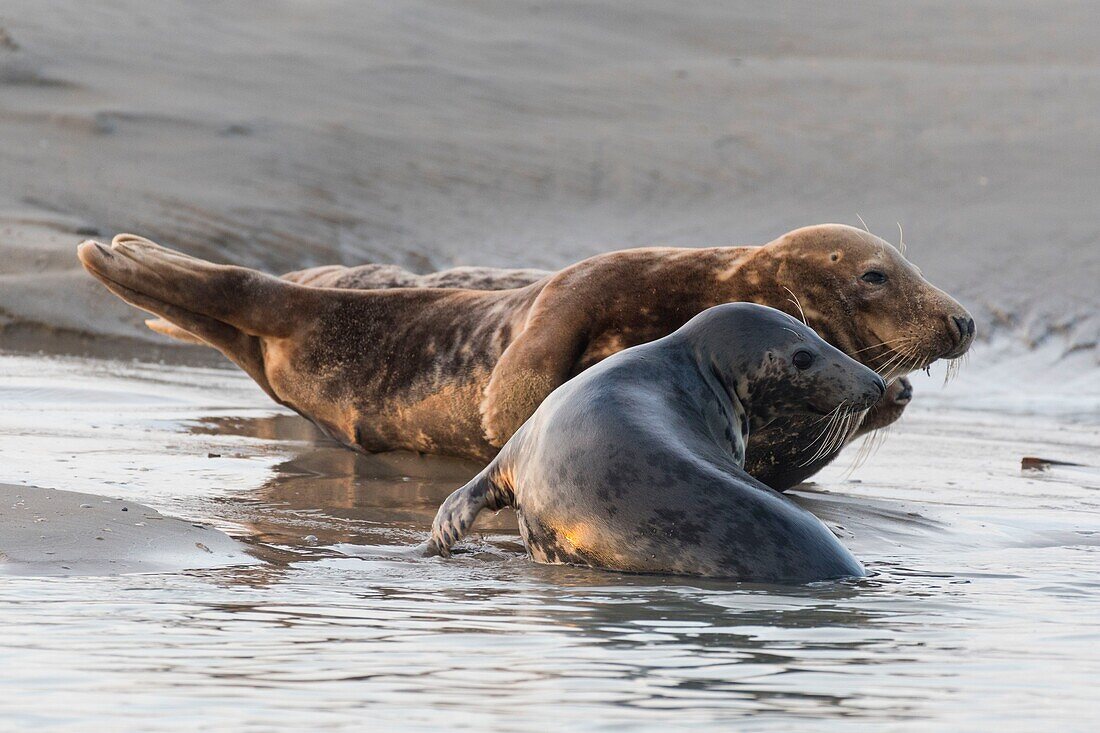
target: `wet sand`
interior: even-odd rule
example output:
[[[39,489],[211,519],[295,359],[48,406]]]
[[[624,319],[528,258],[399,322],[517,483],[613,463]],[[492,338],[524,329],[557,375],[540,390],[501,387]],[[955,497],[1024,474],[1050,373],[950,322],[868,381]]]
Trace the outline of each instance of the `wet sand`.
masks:
[[[476,469],[466,463],[407,455],[357,456],[324,439],[306,421],[272,406],[247,378],[232,370],[79,358],[0,356],[0,481],[81,491],[98,510],[71,508],[84,532],[114,507],[145,505],[205,538],[223,532],[245,547],[254,564],[240,568],[234,544],[170,560],[177,569],[205,558],[202,571],[99,575],[87,568],[69,578],[7,576],[0,594],[0,717],[15,726],[83,730],[100,724],[140,730],[271,729],[380,727],[520,730],[552,719],[573,730],[659,729],[686,726],[786,731],[810,723],[820,730],[1029,730],[1056,725],[1071,731],[1096,718],[1092,681],[1100,670],[1096,558],[1100,543],[1100,392],[1095,378],[1050,352],[1052,386],[1044,399],[1023,399],[993,371],[965,374],[947,386],[918,374],[918,399],[879,449],[854,469],[855,449],[793,496],[827,522],[874,574],[865,580],[792,587],[625,575],[535,564],[524,558],[512,515],[504,511],[479,527],[464,553],[448,561],[417,556],[438,503]],[[1021,471],[1025,454],[1076,464]],[[142,563],[175,551],[158,533]]]
[[[257,561],[246,553],[245,546],[204,524],[167,517],[141,504],[104,498],[100,495],[41,488],[0,484],[0,574],[41,577],[82,575],[99,576],[126,573],[173,572],[211,567],[253,564]]]

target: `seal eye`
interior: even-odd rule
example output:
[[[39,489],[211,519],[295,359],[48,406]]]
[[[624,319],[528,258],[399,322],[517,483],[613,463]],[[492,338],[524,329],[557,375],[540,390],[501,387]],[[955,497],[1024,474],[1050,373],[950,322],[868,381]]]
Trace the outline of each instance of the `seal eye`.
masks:
[[[812,354],[809,351],[803,350],[795,352],[792,358],[792,362],[798,369],[803,370],[808,369],[812,364],[814,359]]]
[[[881,272],[872,270],[865,273],[860,277],[861,280],[867,283],[875,285],[883,285],[887,280],[887,276]]]

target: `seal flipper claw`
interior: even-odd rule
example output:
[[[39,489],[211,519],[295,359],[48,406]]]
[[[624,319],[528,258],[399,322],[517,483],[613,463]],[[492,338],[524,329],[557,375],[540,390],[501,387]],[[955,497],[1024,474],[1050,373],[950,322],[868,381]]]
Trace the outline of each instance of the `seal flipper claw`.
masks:
[[[486,480],[479,476],[473,481],[450,495],[440,508],[433,522],[432,536],[429,542],[429,554],[437,554],[443,557],[450,557],[451,547],[463,538],[482,510],[487,508]]]
[[[512,504],[512,491],[496,484],[490,476],[495,466],[495,461],[467,484],[450,495],[441,506],[433,522],[431,538],[428,543],[426,554],[447,557],[451,556],[451,548],[465,536],[483,510],[488,509],[496,511]]]
[[[162,335],[187,343],[191,343],[199,345],[210,345],[206,341],[192,333],[163,318],[156,318],[144,320],[145,325],[151,330]]]

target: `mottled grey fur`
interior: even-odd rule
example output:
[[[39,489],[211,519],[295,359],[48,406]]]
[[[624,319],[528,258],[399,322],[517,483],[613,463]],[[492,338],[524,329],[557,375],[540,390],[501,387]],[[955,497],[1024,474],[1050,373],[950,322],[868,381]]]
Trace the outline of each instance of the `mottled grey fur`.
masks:
[[[515,508],[522,537],[531,557],[539,562],[580,564],[615,570],[727,577],[748,581],[803,582],[864,574],[861,566],[818,519],[743,471],[747,435],[785,414],[828,413],[843,402],[855,409],[869,408],[884,394],[885,384],[877,374],[843,354],[792,317],[764,306],[738,303],[708,309],[665,338],[616,353],[554,390],[482,473],[447,499],[436,516],[428,552],[446,555],[483,509]],[[791,356],[802,349],[815,357],[809,369],[796,368]]]

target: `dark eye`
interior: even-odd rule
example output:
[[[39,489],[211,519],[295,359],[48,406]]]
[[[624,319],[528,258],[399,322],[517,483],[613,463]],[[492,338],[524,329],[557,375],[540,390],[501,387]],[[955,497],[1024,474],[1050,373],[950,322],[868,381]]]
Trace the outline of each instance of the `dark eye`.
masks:
[[[807,369],[812,365],[814,358],[810,352],[803,350],[801,350],[794,353],[792,360],[793,363],[798,369],[803,370]]]
[[[870,284],[879,285],[884,284],[887,280],[887,276],[883,273],[879,271],[872,271],[865,272],[860,278],[861,280]]]

